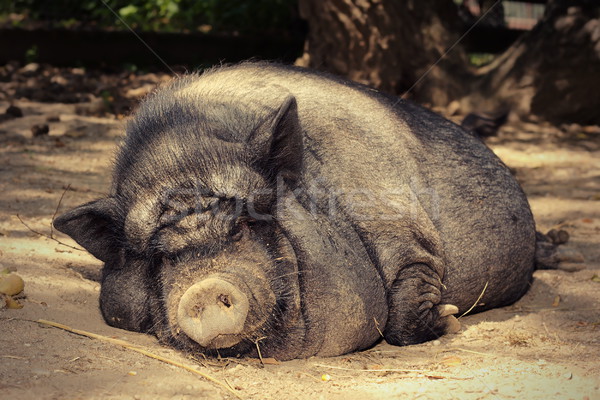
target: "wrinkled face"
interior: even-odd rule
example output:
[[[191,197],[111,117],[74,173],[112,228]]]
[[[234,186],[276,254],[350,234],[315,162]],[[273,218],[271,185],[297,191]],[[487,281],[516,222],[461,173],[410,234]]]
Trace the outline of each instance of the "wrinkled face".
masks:
[[[157,309],[152,312],[155,333],[166,343],[190,351],[219,350],[220,354],[242,354],[256,349],[255,341],[268,337],[273,343],[281,340],[281,327],[295,318],[299,307],[298,295],[292,288],[297,277],[292,251],[286,251],[285,238],[281,235],[271,214],[274,195],[260,176],[242,166],[232,166],[228,172],[220,171],[219,175],[232,175],[232,169],[245,178],[223,190],[216,192],[195,181],[189,181],[177,187],[163,190],[159,197],[139,196],[127,215],[124,229],[128,237],[128,242],[136,244],[137,252],[146,254],[145,258],[153,261],[148,273],[152,291],[157,300]],[[220,181],[215,172],[210,180]]]
[[[182,92],[175,82],[173,91],[168,88],[145,101],[128,128],[128,134],[116,160],[111,196],[77,207],[54,220],[54,227],[72,237],[92,254],[104,262],[100,302],[102,312],[108,324],[125,329],[154,333],[165,342],[186,350],[197,351],[229,349],[229,354],[248,353],[256,349],[258,341],[274,355],[288,347],[286,334],[302,324],[297,264],[291,245],[272,216],[276,195],[271,189],[277,176],[291,188],[301,169],[302,159],[302,132],[299,126],[295,98],[277,89],[270,105],[224,103],[222,99],[204,100]]]
[[[160,283],[158,294],[164,311],[159,337],[173,345],[190,350],[225,349],[233,347],[229,352],[244,353],[252,349],[256,340],[273,334],[282,325],[285,312],[293,302],[289,297],[286,282],[290,275],[291,262],[278,251],[278,233],[267,212],[268,199],[257,198],[249,204],[248,199],[220,197],[213,194],[195,195],[188,190],[174,191],[164,204],[156,232],[152,235],[151,242],[157,265],[156,278]]]

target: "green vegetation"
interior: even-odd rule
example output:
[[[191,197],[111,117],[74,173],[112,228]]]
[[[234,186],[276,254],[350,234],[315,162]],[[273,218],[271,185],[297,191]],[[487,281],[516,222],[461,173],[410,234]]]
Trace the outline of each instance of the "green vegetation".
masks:
[[[159,31],[246,32],[287,30],[293,21],[297,6],[297,0],[118,0],[0,0],[0,17],[14,26],[22,26],[25,21],[43,21],[53,27],[73,28],[106,27],[124,28],[121,20],[135,29]]]
[[[494,54],[488,53],[469,53],[468,55],[470,64],[474,66],[479,67],[488,64],[494,60],[495,56]]]
[[[26,63],[29,63],[36,62],[38,58],[38,49],[36,45],[34,45],[28,49],[25,54],[25,59]]]

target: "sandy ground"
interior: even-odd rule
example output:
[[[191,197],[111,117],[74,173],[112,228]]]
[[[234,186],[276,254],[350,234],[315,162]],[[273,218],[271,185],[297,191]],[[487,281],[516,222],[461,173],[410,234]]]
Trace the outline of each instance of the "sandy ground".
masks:
[[[101,263],[86,253],[70,249],[36,233],[51,234],[50,221],[68,184],[60,210],[64,210],[107,193],[111,158],[122,131],[122,122],[112,119],[76,115],[74,105],[17,102],[26,116],[0,123],[0,269],[14,269],[26,281],[22,309],[0,309],[0,399],[234,399],[234,394],[244,399],[545,399],[600,399],[600,283],[594,276],[600,275],[600,134],[595,128],[570,127],[569,139],[563,131],[544,125],[523,124],[506,126],[499,135],[487,142],[514,171],[528,194],[540,231],[559,226],[571,232],[570,246],[584,254],[586,268],[577,272],[537,271],[530,292],[513,306],[462,318],[462,332],[425,344],[400,348],[382,343],[367,351],[334,358],[315,358],[279,363],[272,360],[264,365],[253,359],[193,359],[159,344],[151,336],[114,329],[104,323],[97,307]],[[224,383],[230,391],[197,375],[126,348],[37,323],[41,318],[112,338],[125,340],[163,357],[182,362]],[[29,127],[45,122],[50,115],[59,116],[61,122],[49,122],[51,135],[33,138]],[[73,241],[54,231],[54,237],[73,245]],[[0,101],[0,111],[9,105]],[[22,225],[17,215],[32,228]]]

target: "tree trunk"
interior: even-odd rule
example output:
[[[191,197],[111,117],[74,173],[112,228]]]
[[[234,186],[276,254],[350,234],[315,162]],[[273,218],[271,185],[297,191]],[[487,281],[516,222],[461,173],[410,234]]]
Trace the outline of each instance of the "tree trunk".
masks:
[[[304,56],[298,60],[297,64],[335,73],[359,82],[369,84],[390,93],[403,94],[410,89],[416,100],[434,105],[444,105],[451,99],[464,94],[461,78],[466,74],[466,56],[462,50],[453,51],[434,68],[428,71],[457,40],[461,24],[455,4],[449,0],[432,0],[425,2],[417,0],[396,1],[378,0],[300,0],[300,15],[309,22],[309,27]]]
[[[554,122],[577,122],[583,124],[600,124],[600,4],[599,0],[548,0],[545,16],[531,31],[525,34],[491,64],[476,71],[469,67],[464,49],[459,46],[453,48],[435,67],[431,68],[447,49],[455,44],[462,26],[453,0],[407,1],[387,0],[300,0],[300,14],[310,23],[304,56],[298,60],[298,64],[332,72],[395,94],[404,94],[408,89],[415,100],[432,105],[445,105],[453,99],[461,99],[461,112],[510,110],[520,117],[528,117],[532,114]]]
[[[508,107],[518,115],[526,118],[530,113],[553,122],[577,122],[581,124],[600,124],[600,3],[596,0],[550,0],[547,4],[545,15],[537,25],[513,44],[510,48],[491,64],[479,71],[479,77],[474,86],[473,94],[463,100],[463,104],[469,109],[487,103],[487,108]]]

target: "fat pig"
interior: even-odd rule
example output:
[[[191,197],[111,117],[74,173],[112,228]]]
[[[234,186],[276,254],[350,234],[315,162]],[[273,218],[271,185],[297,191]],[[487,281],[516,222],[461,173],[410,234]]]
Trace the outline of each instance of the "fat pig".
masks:
[[[462,128],[417,105],[340,78],[303,69],[266,63],[244,63],[180,77],[146,97],[127,125],[127,134],[116,157],[112,185],[109,196],[83,205],[58,217],[53,223],[104,263],[99,307],[111,326],[155,334],[162,342],[188,352],[228,355],[256,355],[257,342],[263,355],[283,360],[313,356],[333,356],[367,348],[382,338],[393,345],[407,345],[426,341],[460,329],[455,315],[475,306],[473,313],[513,303],[526,292],[535,266],[536,230],[527,199],[508,169],[480,140]]]

